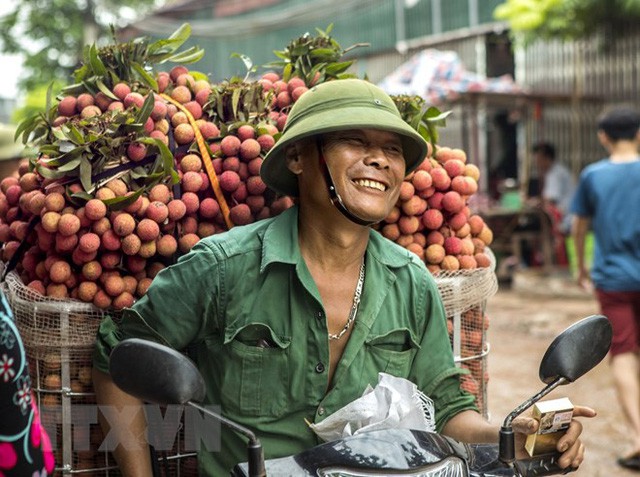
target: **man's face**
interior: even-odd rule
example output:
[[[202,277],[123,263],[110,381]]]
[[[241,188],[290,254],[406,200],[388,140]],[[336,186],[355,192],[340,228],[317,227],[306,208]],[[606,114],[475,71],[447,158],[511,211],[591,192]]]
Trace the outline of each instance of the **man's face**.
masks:
[[[547,156],[537,151],[534,156],[537,168],[540,174],[543,176],[548,172],[552,165],[551,159]]]
[[[373,221],[379,221],[385,218],[396,203],[405,174],[405,163],[400,136],[394,133],[371,129],[357,129],[324,134],[320,140],[323,155],[333,178],[336,188],[348,210],[360,217]],[[299,177],[301,194],[309,187],[324,194],[326,201],[326,188],[318,188],[317,183],[323,183],[316,149],[315,154],[306,154],[305,169]],[[312,146],[304,149],[311,152]]]

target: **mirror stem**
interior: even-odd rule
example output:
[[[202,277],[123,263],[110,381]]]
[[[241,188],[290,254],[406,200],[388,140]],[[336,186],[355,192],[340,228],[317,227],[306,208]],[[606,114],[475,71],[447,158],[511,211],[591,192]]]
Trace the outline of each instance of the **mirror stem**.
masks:
[[[248,448],[248,465],[249,477],[265,477],[266,473],[262,446],[256,435],[249,429],[226,418],[220,414],[191,401],[188,401],[187,404],[204,413],[211,416],[233,430],[245,436],[249,439]]]
[[[499,433],[499,457],[502,462],[509,464],[515,462],[515,450],[514,433],[512,427],[512,420],[519,415],[557,387],[568,382],[565,378],[560,377],[548,385],[535,395],[524,402],[511,412],[505,419]]]

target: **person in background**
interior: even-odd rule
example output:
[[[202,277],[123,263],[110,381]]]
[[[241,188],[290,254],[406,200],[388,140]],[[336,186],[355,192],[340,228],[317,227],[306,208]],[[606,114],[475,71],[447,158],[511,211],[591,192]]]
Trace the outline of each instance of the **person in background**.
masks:
[[[602,314],[608,317],[612,324],[614,335],[610,353],[610,363],[618,398],[631,430],[630,451],[618,459],[618,465],[640,472],[640,362],[639,357],[640,341],[640,206],[640,158],[638,154],[640,142],[640,114],[636,110],[628,108],[616,108],[601,116],[597,125],[598,139],[608,153],[608,157],[586,167],[581,174],[571,211],[575,214],[572,231],[576,249],[578,268],[578,281],[581,286],[591,290],[591,278]],[[591,271],[587,270],[585,254],[585,238],[591,226],[595,239],[594,257]]]
[[[13,314],[1,289],[0,292],[0,476],[7,477],[13,476],[17,477],[32,476],[44,477],[54,473],[54,459],[50,440],[41,422],[31,385],[29,370],[23,343],[13,319]]]
[[[576,186],[576,181],[567,167],[556,160],[556,151],[554,146],[547,142],[538,142],[532,149],[541,184],[540,204],[550,217],[554,236],[556,259],[559,265],[567,265],[565,239],[571,232],[571,220],[570,207]]]
[[[432,275],[416,255],[386,239],[370,227],[386,218],[396,203],[404,177],[426,158],[427,142],[403,120],[392,99],[378,87],[363,80],[347,79],[324,83],[310,89],[292,106],[281,138],[266,156],[260,172],[265,183],[279,194],[297,197],[296,205],[277,216],[204,238],[175,264],[158,273],[145,296],[125,311],[120,323],[107,319],[101,323],[94,359],[94,384],[99,405],[121,406],[142,404],[116,387],[108,373],[109,353],[123,338],[148,338],[179,349],[195,347],[194,356],[207,384],[207,404],[220,405],[223,415],[254,430],[262,441],[267,458],[293,455],[320,443],[305,421],[319,422],[362,395],[368,385],[376,386],[380,371],[410,380],[434,402],[434,427],[445,435],[467,442],[498,442],[498,428],[485,420],[477,410],[473,396],[460,388],[460,369],[454,363],[442,301]],[[224,428],[219,452],[199,452],[200,475],[227,475],[235,463],[246,460],[246,444],[240,436]],[[578,466],[583,461],[584,447],[580,440],[581,424],[576,419],[558,444],[561,467]],[[137,449],[116,449],[115,456],[125,476],[149,476],[149,451],[143,446]],[[122,420],[111,427],[114,432],[144,436],[145,419],[139,414],[135,420]],[[518,448],[522,453],[525,434],[534,432],[538,424],[530,417],[521,417],[517,426]],[[594,417],[596,411],[578,405],[574,416]]]

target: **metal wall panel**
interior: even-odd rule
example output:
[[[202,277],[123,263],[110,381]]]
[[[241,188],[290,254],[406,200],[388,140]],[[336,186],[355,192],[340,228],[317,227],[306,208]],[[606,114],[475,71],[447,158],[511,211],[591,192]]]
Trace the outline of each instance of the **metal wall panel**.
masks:
[[[533,91],[565,96],[564,100],[548,101],[542,111],[542,119],[528,119],[531,143],[542,139],[556,144],[559,159],[567,164],[577,176],[584,166],[603,157],[607,152],[599,145],[596,135],[597,118],[604,108],[617,104],[625,103],[640,107],[640,25],[628,25],[621,28],[620,34],[616,38],[606,37],[599,34],[583,41],[571,42],[539,42],[527,48],[522,55],[523,61],[517,66],[517,79]]]

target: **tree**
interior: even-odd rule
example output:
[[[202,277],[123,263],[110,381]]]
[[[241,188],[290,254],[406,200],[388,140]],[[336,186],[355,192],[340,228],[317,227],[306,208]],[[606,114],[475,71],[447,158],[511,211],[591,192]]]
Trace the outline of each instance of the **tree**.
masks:
[[[85,45],[107,43],[110,39],[110,24],[119,27],[134,19],[136,15],[140,15],[165,2],[164,0],[16,0],[13,10],[0,19],[0,51],[11,54],[19,53],[24,55],[24,74],[19,83],[28,90],[55,80],[68,81],[69,76],[78,66]]]
[[[525,43],[538,39],[550,39],[573,40],[586,37],[600,30],[608,34],[615,35],[621,32],[620,26],[640,19],[640,0],[507,0],[494,9],[494,16],[500,20],[506,20],[514,34],[520,34]]]

